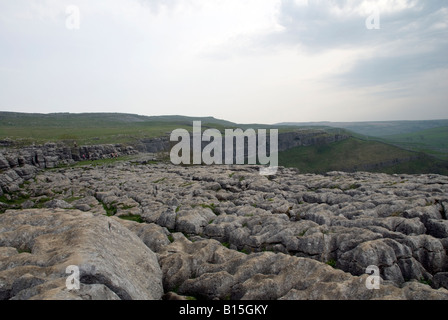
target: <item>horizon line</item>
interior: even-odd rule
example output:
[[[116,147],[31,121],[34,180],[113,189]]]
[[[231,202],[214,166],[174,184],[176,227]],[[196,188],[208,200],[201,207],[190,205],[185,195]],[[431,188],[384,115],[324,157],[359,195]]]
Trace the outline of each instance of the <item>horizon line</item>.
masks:
[[[150,115],[133,113],[121,112],[29,112],[7,111],[0,110],[0,113],[10,113],[32,115],[61,115],[65,114],[72,115],[107,114],[120,115],[130,115],[144,117],[173,117],[200,118],[211,118],[243,125],[254,124],[277,125],[283,125],[287,126],[290,125],[307,124],[311,124],[318,123],[316,124],[327,123],[358,123],[399,122],[406,122],[429,121],[448,121],[448,118],[437,118],[412,120],[408,119],[392,120],[355,120],[347,121],[325,120],[296,121],[286,121],[270,124],[254,122],[248,123],[236,122],[211,115],[203,116],[198,116],[175,114]]]

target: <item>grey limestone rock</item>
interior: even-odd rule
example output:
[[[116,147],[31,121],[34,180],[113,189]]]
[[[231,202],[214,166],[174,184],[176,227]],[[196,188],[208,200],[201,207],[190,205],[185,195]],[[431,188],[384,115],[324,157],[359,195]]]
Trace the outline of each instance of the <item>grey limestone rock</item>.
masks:
[[[159,259],[164,275],[164,282],[167,289],[178,288],[180,295],[191,295],[208,299],[241,299],[260,300],[283,299],[342,299],[346,300],[379,299],[448,299],[448,291],[444,289],[436,291],[426,285],[413,283],[401,288],[393,284],[381,281],[380,290],[370,290],[366,287],[367,275],[355,276],[309,258],[300,258],[278,253],[267,252],[248,255],[230,250],[213,240],[204,240],[196,242],[191,242],[182,236],[177,236],[174,242],[166,247],[159,255]]]
[[[0,216],[0,244],[2,248],[2,260],[0,271],[0,295],[4,298],[48,299],[71,298],[84,298],[88,295],[92,298],[149,299],[160,299],[163,293],[161,271],[155,254],[133,233],[119,223],[110,218],[95,216],[75,210],[68,211],[44,209],[32,209],[20,211],[8,211]],[[67,277],[66,270],[68,266],[77,266],[80,271],[80,282],[86,286],[85,290],[69,292],[64,284]],[[11,247],[24,251],[24,253],[12,252]]]
[[[1,216],[0,233],[0,270],[3,298],[131,298],[138,297],[160,299],[162,294],[176,290],[178,295],[199,297],[207,299],[331,299],[446,299],[448,263],[447,203],[448,177],[433,175],[393,175],[358,172],[353,173],[301,174],[295,170],[280,168],[275,176],[260,176],[258,166],[175,166],[164,162],[122,161],[104,166],[87,166],[38,171],[34,178],[24,183],[35,172],[30,166],[44,168],[44,157],[56,157],[59,153],[58,145],[48,145],[39,154],[26,149],[17,156],[3,154],[0,158],[0,186],[3,193],[0,213],[9,208],[18,209],[15,222],[11,210]],[[53,272],[64,260],[79,256],[77,252],[58,245],[57,241],[77,244],[83,253],[83,289],[77,293],[63,291],[63,269]],[[382,291],[365,291],[366,267],[376,264],[383,280]],[[82,148],[93,157],[115,150],[128,153],[123,146]],[[136,285],[138,269],[146,278],[148,273],[158,275],[142,281],[143,286],[157,288],[151,296],[143,293],[142,284]],[[123,264],[133,271],[125,275],[118,266]],[[142,223],[124,220],[141,217]],[[53,207],[36,211],[28,207]],[[73,157],[77,150],[70,150]],[[56,275],[49,280],[48,274]]]

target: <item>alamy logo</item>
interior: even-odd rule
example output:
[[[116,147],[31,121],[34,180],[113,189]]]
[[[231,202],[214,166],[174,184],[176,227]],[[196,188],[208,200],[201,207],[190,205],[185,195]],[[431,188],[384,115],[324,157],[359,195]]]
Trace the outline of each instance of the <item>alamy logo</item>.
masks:
[[[66,8],[66,13],[67,17],[65,23],[67,29],[70,30],[79,30],[80,28],[80,8],[74,5],[71,5]]]
[[[376,290],[380,289],[380,271],[378,267],[373,265],[366,267],[366,273],[370,275],[371,276],[367,277],[365,285],[368,290]]]
[[[381,29],[381,21],[380,12],[378,8],[375,8],[372,14],[366,19],[365,24],[367,29],[370,30],[377,30]]]
[[[245,158],[248,164],[270,165],[269,166],[260,168],[260,174],[265,175],[272,175],[276,174],[278,167],[278,129],[273,129],[269,131],[269,156],[267,151],[268,147],[267,134],[267,130],[263,129],[258,130],[258,135],[253,128],[244,131],[241,129],[226,129],[224,140],[220,131],[216,129],[207,129],[202,134],[202,126],[201,121],[193,121],[192,144],[190,133],[184,129],[177,129],[172,132],[170,138],[170,142],[179,142],[171,149],[170,156],[171,162],[176,165],[185,164],[204,164],[208,165],[217,164],[245,164]],[[210,142],[203,147],[203,142]]]
[[[71,265],[66,268],[66,274],[71,274],[67,277],[66,282],[66,286],[68,290],[79,290],[80,288],[80,272],[79,267],[74,265]]]

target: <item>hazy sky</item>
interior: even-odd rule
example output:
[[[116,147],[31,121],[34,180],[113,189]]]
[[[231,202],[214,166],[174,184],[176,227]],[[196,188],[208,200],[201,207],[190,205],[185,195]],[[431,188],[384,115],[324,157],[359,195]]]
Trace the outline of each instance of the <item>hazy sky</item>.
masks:
[[[149,115],[177,114],[195,116],[211,116],[241,123],[273,123],[287,121],[332,121],[448,119],[448,1],[442,0],[125,0],[0,0],[0,110],[24,112],[122,112]]]

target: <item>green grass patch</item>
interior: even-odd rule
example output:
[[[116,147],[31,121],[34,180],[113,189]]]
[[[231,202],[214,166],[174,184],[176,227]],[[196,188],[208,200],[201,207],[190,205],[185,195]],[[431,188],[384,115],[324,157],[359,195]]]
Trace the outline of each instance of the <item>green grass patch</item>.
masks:
[[[103,207],[106,212],[106,215],[109,216],[114,216],[117,212],[118,209],[117,208],[114,204],[107,204],[101,201],[99,201]]]
[[[336,260],[332,259],[328,261],[327,260],[326,264],[336,269],[336,262],[337,264]]]
[[[136,205],[122,205],[121,204],[120,209],[124,210],[131,209],[136,207]]]
[[[18,206],[30,198],[30,195],[19,197],[16,195],[11,195],[11,197],[9,200],[5,195],[1,195],[3,196],[0,196],[0,202],[2,202],[11,206]]]
[[[389,216],[394,217],[401,217],[402,216],[402,212],[398,211],[391,213],[391,215]]]
[[[35,203],[33,207],[34,208],[44,208],[46,202],[51,201],[49,200],[53,200],[51,198],[47,197],[43,197],[35,201]]]
[[[136,215],[131,214],[127,215],[119,216],[120,219],[132,221],[140,223],[144,223],[144,221],[140,215]]]
[[[212,211],[215,215],[219,215],[219,213],[214,203],[210,203],[212,204],[201,204],[201,207],[204,208],[208,208],[212,210]]]
[[[306,233],[308,230],[309,229],[307,229],[303,231],[298,234],[297,237],[303,237]]]
[[[194,182],[193,182],[186,182],[188,183],[184,183],[179,186],[184,188],[195,184]]]
[[[5,195],[0,196],[0,202],[1,202],[7,205],[7,207],[0,208],[0,213],[4,213],[7,209],[21,209],[22,204],[26,201],[30,199],[30,196],[27,194],[18,193],[14,193],[12,194],[8,194],[9,198]]]
[[[109,158],[94,160],[84,160],[78,161],[70,165],[61,165],[54,169],[66,168],[69,167],[71,168],[82,167],[90,166],[95,167],[111,165],[121,161],[126,161],[132,159],[132,156],[119,156],[121,157],[113,158]]]
[[[429,280],[425,280],[425,278],[421,277],[419,281],[421,283],[426,285],[431,286],[431,281]]]
[[[185,296],[185,299],[188,301],[195,301],[198,299],[196,297],[190,296]]]
[[[71,196],[73,197],[70,197],[63,200],[67,202],[67,203],[71,203],[78,200],[83,199],[82,195],[81,197],[77,197]]]
[[[32,253],[31,249],[27,248],[18,248],[16,249],[19,254],[24,253]]]
[[[348,188],[348,190],[355,190],[361,187],[361,185],[359,184],[351,184]],[[344,189],[343,191],[345,191]]]

